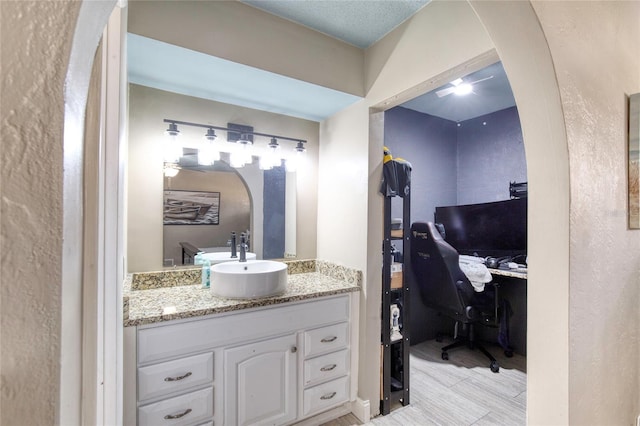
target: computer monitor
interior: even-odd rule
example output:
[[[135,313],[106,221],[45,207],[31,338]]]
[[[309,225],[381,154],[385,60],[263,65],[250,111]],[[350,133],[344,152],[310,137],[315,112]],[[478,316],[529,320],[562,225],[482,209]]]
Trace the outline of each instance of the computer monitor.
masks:
[[[454,206],[436,207],[435,214],[435,222],[443,224],[445,229],[445,240],[461,254],[476,255],[483,257],[490,256],[494,257],[524,255],[527,249],[527,198],[523,198],[494,202]]]

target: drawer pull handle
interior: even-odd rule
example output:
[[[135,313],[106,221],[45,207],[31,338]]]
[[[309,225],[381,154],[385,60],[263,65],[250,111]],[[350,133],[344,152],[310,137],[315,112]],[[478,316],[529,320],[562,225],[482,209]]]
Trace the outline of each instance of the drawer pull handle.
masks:
[[[335,341],[337,338],[337,336],[333,336],[331,337],[327,337],[322,339],[321,342],[324,343],[329,343]]]
[[[320,369],[320,370],[324,372],[331,371],[337,367],[337,364],[333,364],[331,365],[325,366]]]
[[[178,381],[182,380],[192,375],[192,372],[187,372],[187,373],[181,376],[175,377],[167,377],[163,380],[167,382]]]
[[[172,415],[168,415],[164,416],[165,421],[166,420],[169,420],[178,419],[183,417],[193,411],[189,408],[183,412],[178,414]]]
[[[324,400],[328,400],[333,398],[336,394],[336,392],[332,392],[332,393],[321,396],[320,399]]]

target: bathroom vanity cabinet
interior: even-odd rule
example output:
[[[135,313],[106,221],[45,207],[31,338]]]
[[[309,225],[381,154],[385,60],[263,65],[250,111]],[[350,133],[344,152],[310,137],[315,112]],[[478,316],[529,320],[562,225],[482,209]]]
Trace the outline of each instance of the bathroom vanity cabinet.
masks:
[[[195,318],[183,319],[125,328],[125,425],[190,425],[213,424],[218,425],[291,424],[355,400],[357,388],[352,370],[357,358],[357,293],[343,294]]]

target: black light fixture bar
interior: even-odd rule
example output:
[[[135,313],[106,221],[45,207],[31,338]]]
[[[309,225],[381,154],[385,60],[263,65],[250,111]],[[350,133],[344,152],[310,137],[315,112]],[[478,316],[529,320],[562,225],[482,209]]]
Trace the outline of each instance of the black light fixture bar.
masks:
[[[162,120],[166,123],[171,123],[177,125],[182,125],[194,127],[198,127],[208,129],[212,129],[224,131],[231,132],[239,133],[239,130],[231,128],[219,126],[189,122],[186,121],[167,119]],[[244,134],[248,134],[252,135],[286,140],[302,143],[306,143],[307,141],[303,139],[276,135],[263,133],[252,131],[242,132]]]

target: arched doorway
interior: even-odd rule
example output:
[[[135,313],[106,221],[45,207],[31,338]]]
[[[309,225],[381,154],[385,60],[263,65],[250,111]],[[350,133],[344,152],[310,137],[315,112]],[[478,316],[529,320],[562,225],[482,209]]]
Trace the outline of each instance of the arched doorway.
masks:
[[[533,207],[529,215],[530,252],[529,335],[530,360],[528,405],[530,423],[568,423],[568,253],[569,184],[567,146],[559,94],[549,50],[533,9],[528,2],[494,3],[471,0],[471,4],[493,40],[509,77],[519,107],[529,165],[529,196]],[[84,112],[86,107],[86,89],[91,71],[93,52],[115,1],[83,2],[75,33],[67,78],[65,126],[65,147],[81,144]],[[77,300],[81,285],[81,264],[75,252],[65,249],[63,257],[63,311],[66,317],[64,324],[81,319],[81,309],[65,309],[66,301]],[[83,161],[82,155],[69,148],[65,150],[65,177],[65,192],[75,193],[83,187],[83,179],[78,170]],[[62,373],[83,358],[82,339],[71,330],[68,343],[63,337]],[[65,244],[74,244],[81,233],[80,212],[65,210]],[[80,401],[79,388],[63,384],[61,392],[64,400]],[[120,348],[118,342],[95,342],[84,342],[94,349],[104,343]],[[551,292],[555,295],[551,307],[545,295]],[[114,396],[111,392],[105,397],[117,403],[117,389]],[[549,352],[537,342],[544,342],[555,349]],[[547,371],[547,365],[555,365],[554,372]],[[554,246],[554,252],[546,251],[545,246]],[[116,308],[118,300],[111,300],[112,309]]]

